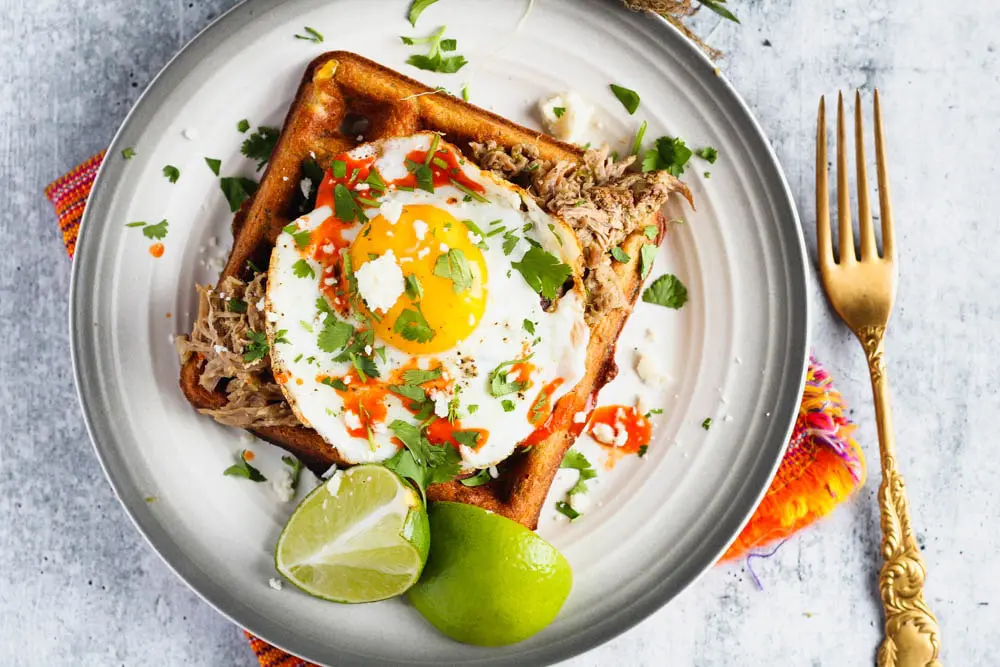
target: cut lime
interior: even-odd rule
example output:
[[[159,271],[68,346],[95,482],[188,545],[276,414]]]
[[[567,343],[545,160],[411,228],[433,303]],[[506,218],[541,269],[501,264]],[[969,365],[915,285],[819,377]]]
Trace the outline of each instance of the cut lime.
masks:
[[[429,538],[427,515],[416,491],[394,473],[380,465],[360,465],[339,472],[309,494],[293,512],[278,540],[275,550],[275,567],[295,585],[311,595],[333,601],[347,603],[373,602],[402,594],[418,580],[427,558]]]
[[[572,573],[568,561],[555,548],[532,531],[511,520],[476,507],[459,503],[439,502],[430,506],[429,519],[433,542],[427,565],[419,582],[410,589],[408,596],[418,611],[439,631],[460,642],[485,646],[500,646],[524,640],[548,626],[559,612],[572,587]]]

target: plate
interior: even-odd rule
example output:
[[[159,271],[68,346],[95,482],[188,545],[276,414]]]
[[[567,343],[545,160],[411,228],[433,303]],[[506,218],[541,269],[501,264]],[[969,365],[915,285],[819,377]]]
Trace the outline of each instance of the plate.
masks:
[[[669,601],[712,565],[748,519],[776,470],[798,408],[807,357],[807,300],[803,241],[789,190],[769,144],[745,105],[709,60],[662,19],[626,11],[614,0],[547,0],[526,4],[479,0],[431,5],[414,30],[404,19],[407,3],[358,0],[249,0],[217,20],[172,60],[139,100],[114,140],[94,187],[82,226],[72,280],[71,341],[81,405],[101,463],[123,506],[152,547],[203,598],[242,627],[295,654],[321,664],[535,664],[567,659],[624,631]],[[352,50],[428,83],[457,91],[467,82],[472,103],[535,127],[534,107],[540,96],[574,89],[598,108],[593,132],[625,150],[642,119],[648,120],[647,142],[663,134],[684,137],[692,147],[713,145],[721,156],[713,166],[694,158],[686,174],[698,207],[671,211],[687,223],[673,225],[653,273],[674,272],[687,284],[692,299],[679,312],[640,303],[618,345],[619,377],[602,393],[602,402],[632,402],[639,381],[633,369],[637,352],[652,354],[667,380],[653,400],[662,410],[646,458],[628,457],[609,471],[604,463],[586,516],[573,524],[547,510],[539,531],[565,554],[575,570],[575,588],[555,623],[521,645],[490,649],[461,645],[438,634],[403,600],[345,607],[311,599],[289,587],[274,591],[271,548],[292,506],[279,502],[268,486],[221,476],[246,437],[195,413],[179,392],[172,334],[188,332],[196,309],[194,282],[213,282],[228,243],[230,212],[204,157],[222,159],[222,175],[254,175],[254,165],[239,154],[238,120],[279,126],[305,65],[323,50]],[[470,64],[455,75],[429,74],[403,64],[413,49],[400,43],[399,35],[426,34],[444,22]],[[170,221],[164,255],[154,260],[141,231],[125,223]],[[607,89],[612,82],[638,90],[643,102],[631,117]],[[265,475],[282,467],[275,449],[254,443]],[[325,35],[322,45],[293,38],[307,25]],[[572,472],[563,472],[547,507],[572,483]],[[180,180],[172,185],[160,172],[167,163],[181,168]],[[127,146],[136,152],[130,161],[120,156]]]

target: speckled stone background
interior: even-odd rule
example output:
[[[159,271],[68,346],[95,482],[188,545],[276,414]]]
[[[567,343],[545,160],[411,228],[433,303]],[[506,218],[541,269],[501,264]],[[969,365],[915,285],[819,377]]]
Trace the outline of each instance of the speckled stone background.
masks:
[[[1000,540],[994,526],[1000,511],[996,430],[1000,360],[993,332],[1000,320],[1000,222],[992,193],[997,192],[996,148],[1000,147],[1000,64],[996,53],[1000,8],[994,1],[871,3],[854,0],[730,0],[743,26],[703,17],[700,25],[728,56],[720,66],[740,90],[774,144],[799,205],[810,246],[814,238],[812,193],[815,107],[819,94],[878,85],[884,96],[903,281],[889,343],[901,468],[907,477],[918,535],[931,571],[926,593],[943,626],[945,665],[994,665],[1000,637],[1000,578],[993,567]],[[41,191],[48,182],[104,146],[142,89],[178,49],[234,0],[4,0],[0,5],[0,317],[4,333],[0,351],[0,665],[251,665],[254,660],[240,632],[198,599],[151,552],[120,510],[92,452],[74,396],[66,329],[69,270],[52,211]],[[669,606],[627,634],[573,661],[572,665],[872,665],[882,623],[875,588],[879,533],[875,498],[878,467],[862,494],[827,520],[784,545],[772,559],[755,564],[765,589],[758,592],[742,566],[716,568]],[[859,347],[832,314],[814,285],[814,346],[852,400],[866,452],[874,463],[876,454],[866,370]]]

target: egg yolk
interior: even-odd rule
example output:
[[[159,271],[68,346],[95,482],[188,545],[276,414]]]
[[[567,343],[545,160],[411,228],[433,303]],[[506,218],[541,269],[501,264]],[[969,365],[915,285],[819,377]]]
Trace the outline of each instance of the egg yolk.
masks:
[[[374,329],[379,338],[405,352],[415,354],[430,354],[450,349],[474,332],[485,311],[487,270],[482,251],[473,242],[474,233],[463,223],[447,212],[433,205],[405,205],[397,222],[393,223],[380,215],[373,218],[361,231],[351,245],[350,254],[354,270],[392,250],[406,280],[407,290],[386,313],[379,312],[374,320]],[[422,340],[414,340],[415,335],[403,336],[397,323],[402,315],[406,323],[422,316],[430,331],[423,330]],[[469,284],[451,279],[452,271],[464,259],[472,278]]]

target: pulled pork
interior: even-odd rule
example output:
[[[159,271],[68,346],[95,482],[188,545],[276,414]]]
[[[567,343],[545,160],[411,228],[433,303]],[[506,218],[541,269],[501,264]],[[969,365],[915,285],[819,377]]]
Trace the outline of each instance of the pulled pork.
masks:
[[[581,162],[563,161],[556,163],[540,159],[537,147],[526,143],[507,151],[490,142],[472,145],[474,158],[481,167],[525,188],[543,208],[567,221],[573,228],[581,243],[585,267],[584,283],[588,291],[587,320],[590,325],[612,310],[629,306],[612,268],[609,252],[649,220],[674,191],[690,199],[686,186],[667,172],[640,173],[628,170],[636,156],[616,161],[605,147],[586,151]],[[288,405],[271,372],[270,355],[248,362],[243,357],[249,346],[248,331],[264,332],[263,304],[266,274],[260,273],[248,284],[229,276],[215,289],[199,286],[200,303],[199,316],[190,337],[178,336],[177,347],[183,364],[193,353],[206,361],[198,383],[208,391],[224,390],[229,402],[222,408],[200,410],[224,424],[244,428],[302,425]],[[234,300],[247,306],[231,308]]]
[[[686,186],[670,174],[664,171],[644,173],[628,171],[636,156],[617,161],[610,155],[607,146],[587,150],[581,162],[563,161],[556,163],[540,159],[537,146],[520,144],[508,152],[491,141],[484,144],[472,144],[473,156],[480,166],[524,187],[535,197],[541,207],[562,218],[571,225],[581,243],[585,268],[584,282],[588,292],[587,323],[593,323],[609,311],[628,306],[627,301],[613,271],[609,251],[622,242],[648,220],[666,201],[672,192],[680,192],[690,199]]]
[[[190,336],[178,336],[175,343],[183,364],[192,355],[197,355],[205,361],[199,380],[200,386],[209,391],[224,390],[229,401],[220,409],[202,409],[201,413],[208,414],[223,424],[244,428],[268,426],[296,426],[301,424],[288,405],[282,392],[272,375],[269,355],[248,362],[244,357],[250,346],[248,331],[264,332],[264,313],[262,308],[265,292],[266,273],[260,273],[249,284],[228,276],[216,289],[199,285],[199,315]]]

